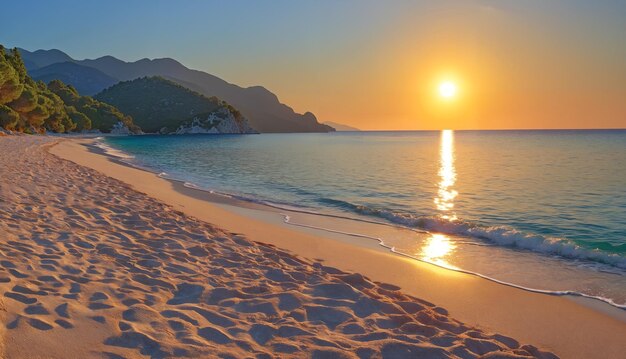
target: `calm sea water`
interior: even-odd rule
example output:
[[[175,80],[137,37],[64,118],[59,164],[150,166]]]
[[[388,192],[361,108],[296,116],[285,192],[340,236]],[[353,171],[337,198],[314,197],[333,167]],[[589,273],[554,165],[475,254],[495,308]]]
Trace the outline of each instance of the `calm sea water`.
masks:
[[[339,231],[344,229],[381,240],[395,251],[451,269],[467,271],[510,284],[536,290],[564,293],[569,291],[598,298],[619,306],[626,306],[626,131],[444,131],[440,132],[362,132],[319,134],[275,134],[231,136],[155,136],[109,137],[104,140],[107,145],[129,155],[130,162],[207,189],[235,195],[247,199],[319,214],[321,219],[299,217],[300,221]],[[337,215],[355,220],[340,219],[321,215]],[[368,221],[386,223],[382,227]]]

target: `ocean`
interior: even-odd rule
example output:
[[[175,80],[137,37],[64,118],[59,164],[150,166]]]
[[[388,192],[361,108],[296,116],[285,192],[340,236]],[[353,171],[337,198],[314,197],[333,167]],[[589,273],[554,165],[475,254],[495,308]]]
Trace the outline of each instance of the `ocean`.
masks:
[[[376,240],[389,249],[409,257],[453,270],[465,272],[524,289],[555,294],[570,294],[592,297],[626,309],[626,130],[474,131],[445,131],[403,132],[344,132],[317,134],[207,135],[106,137],[101,139],[101,146],[130,164],[154,171],[164,177],[181,180],[190,186],[298,213],[284,218],[292,223],[353,234],[365,240]]]

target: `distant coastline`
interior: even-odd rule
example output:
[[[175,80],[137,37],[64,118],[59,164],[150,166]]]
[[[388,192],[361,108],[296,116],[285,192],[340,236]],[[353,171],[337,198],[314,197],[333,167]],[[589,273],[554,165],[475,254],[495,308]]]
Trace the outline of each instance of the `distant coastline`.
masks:
[[[148,76],[158,76],[210,98],[214,96],[233,106],[245,116],[254,130],[264,133],[333,132],[333,128],[319,122],[313,112],[297,113],[290,107],[282,103],[276,95],[263,86],[242,87],[225,81],[213,75],[186,67],[174,59],[169,58],[149,59],[145,58],[134,62],[126,62],[111,56],[105,56],[95,59],[76,60],[58,49],[30,51],[18,48],[29,74],[36,80],[49,81],[55,79],[60,79],[72,86],[82,95],[93,96],[120,82],[129,81]]]
[[[325,124],[332,127],[337,131],[343,131],[341,132],[348,131],[362,131],[361,129],[347,125],[339,123],[328,121],[324,122],[324,124]]]

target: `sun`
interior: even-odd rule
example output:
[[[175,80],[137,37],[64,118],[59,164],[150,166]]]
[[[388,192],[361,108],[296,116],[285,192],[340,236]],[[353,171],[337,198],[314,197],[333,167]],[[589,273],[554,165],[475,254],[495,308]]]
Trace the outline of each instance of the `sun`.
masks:
[[[441,83],[440,83],[438,87],[439,95],[444,98],[446,99],[450,99],[455,97],[457,93],[458,89],[457,85],[453,82],[449,81],[445,81]]]

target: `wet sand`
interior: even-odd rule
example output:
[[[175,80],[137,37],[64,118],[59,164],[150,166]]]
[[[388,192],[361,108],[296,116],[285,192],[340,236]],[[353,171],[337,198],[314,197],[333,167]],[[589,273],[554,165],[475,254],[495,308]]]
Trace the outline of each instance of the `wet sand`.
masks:
[[[457,319],[488,331],[501,333],[552,351],[565,358],[586,358],[593,357],[620,358],[626,349],[626,344],[622,339],[626,334],[626,312],[599,302],[575,297],[551,296],[529,292],[501,285],[479,278],[443,269],[393,254],[373,242],[346,236],[330,236],[326,233],[284,225],[281,216],[215,202],[215,196],[210,196],[205,192],[185,187],[179,183],[160,178],[154,174],[117,163],[109,158],[93,152],[89,146],[94,140],[73,140],[63,142],[51,149],[53,153],[90,167],[129,184],[134,188],[162,201],[185,213],[233,232],[240,233],[256,241],[272,244],[304,257],[322,260],[324,264],[348,271],[358,272],[374,280],[400,286],[404,293],[427,300],[445,308]]]
[[[55,358],[224,357],[310,357],[553,357],[545,350],[553,350],[564,357],[572,357],[548,336],[544,340],[528,341],[532,334],[509,338],[513,329],[488,318],[499,315],[497,306],[486,312],[467,296],[496,297],[510,313],[508,322],[528,322],[538,319],[528,315],[529,295],[539,306],[555,307],[556,315],[587,319],[587,344],[599,338],[594,353],[606,358],[623,352],[623,321],[564,298],[535,295],[415,263],[376,249],[315,236],[246,217],[211,204],[150,173],[120,165],[89,151],[79,141],[37,136],[5,136],[0,139],[0,174],[0,279],[1,355],[8,358],[37,357]],[[451,295],[468,305],[466,311],[447,307],[432,298]],[[566,336],[574,334],[571,342],[582,340],[571,328],[571,318],[555,319]],[[531,324],[535,332],[549,333],[543,320]],[[47,152],[58,141],[52,152],[77,162],[66,161]],[[466,320],[481,311],[486,320]],[[350,257],[341,256],[341,250],[354,249]]]

